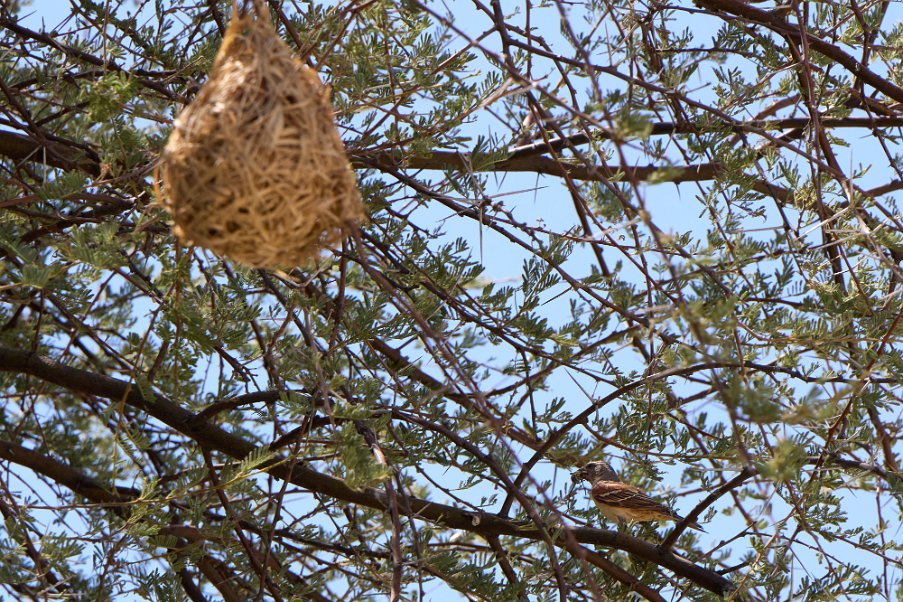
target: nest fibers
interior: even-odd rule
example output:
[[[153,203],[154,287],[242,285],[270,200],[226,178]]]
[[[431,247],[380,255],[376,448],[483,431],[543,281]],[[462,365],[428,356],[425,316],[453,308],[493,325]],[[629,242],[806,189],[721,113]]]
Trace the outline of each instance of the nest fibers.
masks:
[[[316,73],[296,58],[275,31],[266,8],[244,13],[236,9],[208,80],[192,103],[180,112],[162,156],[160,174],[163,184],[162,204],[172,214],[175,234],[185,243],[199,245],[249,265],[259,267],[284,267],[302,264],[318,255],[323,247],[342,241],[350,228],[364,216],[354,174],[334,123],[328,88],[321,83]]]

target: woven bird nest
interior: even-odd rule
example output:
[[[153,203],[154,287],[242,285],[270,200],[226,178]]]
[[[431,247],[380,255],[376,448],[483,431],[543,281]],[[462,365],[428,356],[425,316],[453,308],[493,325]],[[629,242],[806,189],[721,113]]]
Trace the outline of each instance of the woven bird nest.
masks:
[[[199,245],[249,265],[259,267],[284,267],[302,264],[318,255],[324,247],[342,241],[352,226],[363,218],[363,209],[354,174],[334,122],[328,87],[323,85],[314,71],[295,58],[276,32],[266,9],[256,5],[253,13],[236,9],[208,80],[192,103],[181,111],[164,150],[159,174],[163,182],[161,203],[172,215],[175,234],[185,243]]]

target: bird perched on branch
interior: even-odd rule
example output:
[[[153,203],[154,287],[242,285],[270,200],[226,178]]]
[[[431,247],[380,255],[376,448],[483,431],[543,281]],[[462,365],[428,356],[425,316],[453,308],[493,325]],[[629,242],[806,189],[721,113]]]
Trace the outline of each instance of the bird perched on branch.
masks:
[[[655,500],[639,488],[622,482],[610,465],[603,461],[590,462],[572,474],[571,479],[575,484],[585,480],[591,484],[591,499],[607,519],[616,521],[620,524],[631,521],[645,522],[650,521],[669,521],[681,522],[683,518],[671,509]],[[696,521],[688,523],[688,527],[704,532],[701,526]]]

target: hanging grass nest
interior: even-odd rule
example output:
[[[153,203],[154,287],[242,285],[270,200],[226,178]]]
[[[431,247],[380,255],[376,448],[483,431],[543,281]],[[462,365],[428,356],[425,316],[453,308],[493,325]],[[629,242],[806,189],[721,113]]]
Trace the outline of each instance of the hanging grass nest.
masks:
[[[316,258],[324,247],[340,242],[364,214],[356,180],[334,122],[328,87],[321,83],[315,71],[293,57],[290,49],[277,35],[266,8],[255,5],[253,12],[236,9],[208,80],[192,103],[180,112],[163,153],[159,174],[162,184],[161,202],[172,215],[175,233],[183,243],[199,245],[253,267],[291,267]]]

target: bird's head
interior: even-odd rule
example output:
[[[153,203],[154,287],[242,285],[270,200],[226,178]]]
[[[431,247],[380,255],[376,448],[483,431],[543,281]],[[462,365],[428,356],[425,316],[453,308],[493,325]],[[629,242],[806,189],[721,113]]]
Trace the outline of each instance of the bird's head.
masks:
[[[574,484],[584,480],[594,484],[597,481],[621,481],[611,466],[606,461],[594,461],[586,464],[571,475],[571,479]]]

